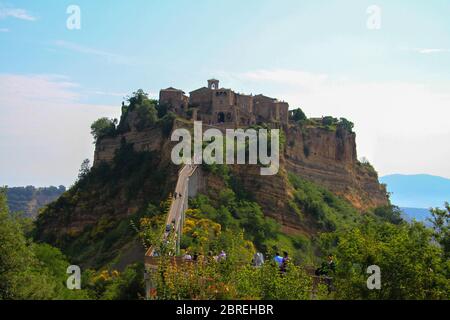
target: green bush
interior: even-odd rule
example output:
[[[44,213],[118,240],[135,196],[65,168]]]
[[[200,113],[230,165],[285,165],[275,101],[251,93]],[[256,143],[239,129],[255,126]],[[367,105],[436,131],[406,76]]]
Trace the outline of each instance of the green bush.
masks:
[[[292,120],[296,122],[301,122],[305,120],[307,120],[307,118],[305,114],[302,110],[301,108],[297,108],[292,111]]]
[[[101,118],[97,120],[91,125],[91,133],[94,139],[94,143],[96,143],[101,139],[105,137],[114,136],[116,132],[116,128],[117,120],[115,119]]]
[[[364,221],[356,227],[338,232],[334,234],[338,245],[334,247],[337,264],[335,284],[336,288],[336,299],[387,299],[391,300],[406,299],[450,299],[450,265],[449,260],[445,260],[442,249],[432,241],[432,231],[420,223],[404,223],[397,225],[387,222],[378,222],[371,217],[367,217]],[[368,276],[366,270],[370,265],[378,265],[381,270],[381,290],[368,290],[366,283]]]
[[[0,192],[0,300],[11,299],[18,300],[33,299],[31,300],[72,299],[78,299],[87,298],[86,291],[72,291],[66,288],[65,283],[67,278],[66,269],[71,264],[59,250],[46,244],[37,244],[26,238],[20,221],[10,216],[6,203],[6,192],[2,189]]]
[[[295,190],[294,195],[295,202],[304,214],[308,214],[312,216],[320,228],[325,231],[333,231],[341,227],[351,226],[354,222],[354,219],[358,219],[359,215],[355,208],[352,207],[350,203],[338,197],[329,191],[313,183],[290,173],[288,177],[291,184]]]
[[[174,113],[170,112],[163,117],[159,120],[159,122],[161,126],[163,134],[168,137],[171,134],[176,116]]]
[[[112,282],[106,287],[102,297],[102,299],[109,300],[137,300],[145,298],[144,267],[143,263],[138,263],[129,266],[125,269],[123,273],[120,273],[118,277],[113,278]]]
[[[245,237],[253,242],[257,248],[262,249],[266,241],[278,237],[280,226],[275,220],[265,217],[259,205],[250,201],[237,199],[235,193],[230,189],[225,189],[220,192],[219,197],[219,202],[215,208],[208,197],[204,195],[200,195],[191,201],[191,208],[195,209],[199,209],[202,214],[207,218],[220,224],[225,229],[237,230],[241,229],[245,230]]]

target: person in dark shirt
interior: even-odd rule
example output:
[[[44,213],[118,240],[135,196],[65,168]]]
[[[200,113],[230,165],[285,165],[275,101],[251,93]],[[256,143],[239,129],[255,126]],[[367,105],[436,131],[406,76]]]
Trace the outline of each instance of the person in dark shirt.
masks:
[[[322,263],[321,267],[317,269],[315,273],[316,273],[317,276],[330,276],[333,274],[334,274],[336,267],[334,260],[334,258],[332,254],[329,254],[327,258],[327,261]]]
[[[289,257],[288,252],[284,251],[283,254],[283,258],[282,263],[280,269],[280,270],[282,273],[286,273],[288,264],[290,260]]]
[[[329,254],[328,256],[328,260],[327,265],[328,263],[328,269],[329,273],[334,273],[336,269],[336,264],[335,266],[334,258],[332,254]]]

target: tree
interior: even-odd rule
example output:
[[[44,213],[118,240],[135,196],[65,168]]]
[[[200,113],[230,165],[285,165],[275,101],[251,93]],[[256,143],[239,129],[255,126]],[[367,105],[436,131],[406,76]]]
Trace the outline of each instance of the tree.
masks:
[[[136,124],[137,129],[140,130],[145,129],[143,128],[149,127],[155,124],[158,118],[158,114],[154,100],[145,99],[135,106],[135,109],[138,115],[138,120]]]
[[[101,139],[107,136],[113,135],[114,134],[116,129],[117,119],[99,118],[101,119],[96,120],[91,126],[91,133],[94,139],[94,143],[96,143]]]
[[[343,128],[349,132],[353,132],[354,124],[354,123],[350,121],[345,118],[340,118],[338,125],[342,128]]]
[[[79,168],[78,180],[81,180],[86,177],[89,173],[91,168],[90,161],[89,159],[84,159],[82,163],[80,169]]]
[[[306,115],[305,114],[302,110],[301,108],[296,108],[298,109],[294,109],[292,113],[292,120],[296,122],[299,122],[307,119]]]
[[[115,300],[135,300],[142,299],[145,295],[144,286],[145,288],[144,277],[144,265],[141,263],[137,263],[132,265],[127,266],[123,273],[113,271],[111,275],[107,272],[103,271],[98,275],[93,274],[89,280],[88,278],[88,286],[96,299]]]
[[[377,222],[374,218],[366,217],[364,221],[356,227],[336,233],[335,234],[338,245],[335,249],[336,263],[337,263],[335,280],[336,292],[336,298],[343,299],[387,299],[391,300],[406,299],[450,299],[449,267],[448,262],[443,259],[442,249],[432,242],[432,231],[420,223],[404,223],[397,225],[385,222]],[[377,265],[381,270],[381,290],[368,290],[367,285],[367,267]]]
[[[445,254],[448,259],[450,256],[450,205],[447,201],[445,204],[445,209],[435,208],[430,210],[432,217],[431,219],[427,219],[433,224],[434,236],[435,240],[442,246]]]
[[[10,216],[6,202],[6,191],[3,189],[0,190],[0,300],[9,299],[15,299],[19,300],[26,299],[75,299],[84,297],[84,292],[73,292],[68,290],[64,285],[64,281],[66,277],[65,271],[69,264],[59,250],[48,245],[42,244],[35,244],[25,237],[23,227],[19,218]]]
[[[160,118],[160,119],[164,117],[168,112],[168,106],[166,104],[162,104],[158,103],[156,107],[156,108],[158,112],[158,118]]]
[[[3,187],[0,191],[0,300],[9,299],[22,298],[21,281],[25,280],[23,276],[27,275],[28,267],[32,263],[31,253],[27,246],[25,237],[24,237],[19,225],[10,217],[6,199],[6,191]]]
[[[322,124],[325,126],[330,126],[336,124],[338,121],[338,119],[331,116],[324,116],[322,120]]]
[[[128,112],[136,112],[138,116],[134,124],[138,130],[142,130],[147,127],[154,125],[158,119],[158,116],[165,114],[163,108],[158,107],[158,100],[150,99],[148,94],[141,89],[139,89],[128,98],[129,106],[126,110],[126,114],[122,114],[121,122],[119,125],[121,128],[126,126],[122,123],[126,120]]]
[[[148,100],[149,100],[149,97],[147,93],[145,93],[143,89],[138,89],[137,91],[132,93],[132,95],[127,98],[129,99],[127,99],[130,105],[131,110],[134,109],[135,106],[138,105],[142,104],[143,101]]]
[[[374,214],[385,219],[385,220],[394,224],[399,224],[404,221],[401,216],[401,211],[399,207],[392,205],[386,205],[388,206],[379,207],[374,210]]]

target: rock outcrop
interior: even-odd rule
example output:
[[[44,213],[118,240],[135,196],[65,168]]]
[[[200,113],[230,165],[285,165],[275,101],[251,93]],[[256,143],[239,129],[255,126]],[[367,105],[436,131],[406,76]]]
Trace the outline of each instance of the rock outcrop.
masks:
[[[262,195],[258,198],[262,207],[266,209],[268,215],[274,216],[284,224],[293,225],[297,223],[292,217],[287,217],[273,211],[279,211],[280,206],[290,194],[286,173],[291,172],[314,182],[347,199],[353,206],[362,211],[388,204],[385,188],[379,183],[376,171],[362,165],[357,159],[355,134],[341,128],[331,130],[315,126],[308,126],[290,125],[286,132],[286,142],[280,160],[280,173],[275,176],[260,176],[259,167],[255,166],[241,165],[230,166],[236,175],[240,177],[245,188],[249,189],[252,193]],[[174,145],[168,139],[154,130],[149,129],[142,131],[132,130],[122,135],[112,138],[105,138],[98,143],[95,153],[95,164],[105,161],[111,161],[115,152],[123,142],[132,143],[136,151],[154,151],[161,152],[163,161],[170,161],[170,154],[169,147]],[[179,127],[191,128],[191,123],[184,121],[175,121],[174,129]]]
[[[274,176],[261,176],[259,165],[229,165],[232,175],[237,178],[239,184],[262,208],[265,214],[281,223],[285,231],[294,230],[304,230],[305,226],[298,214],[289,205],[293,198],[293,191],[288,178],[288,173],[293,173],[324,187],[349,201],[353,206],[361,211],[388,204],[385,188],[378,182],[377,173],[369,166],[362,165],[357,159],[355,134],[341,128],[333,130],[318,126],[291,124],[285,131],[286,139],[280,157],[280,172]],[[63,196],[56,204],[50,205],[45,216],[40,218],[38,222],[42,233],[49,235],[55,234],[75,237],[87,227],[97,225],[103,219],[109,223],[123,219],[134,214],[145,206],[150,199],[156,200],[168,195],[175,183],[178,167],[171,163],[171,151],[175,143],[170,141],[170,135],[159,126],[138,130],[134,124],[136,116],[131,111],[125,120],[128,129],[124,132],[100,139],[96,145],[94,168],[101,167],[101,163],[110,163],[114,171],[114,157],[122,147],[128,145],[137,153],[145,151],[154,155],[151,164],[130,164],[126,161],[122,165],[126,173],[116,173],[122,177],[114,181],[104,181],[92,190],[70,190],[70,197]],[[223,181],[218,177],[204,172],[199,192],[207,193],[211,196],[218,195],[225,186]],[[192,122],[182,119],[176,119],[172,129],[185,128],[192,130]],[[128,174],[136,181],[140,175],[141,185],[133,185],[132,198],[128,196],[130,180]],[[75,204],[74,199],[80,199]]]
[[[357,159],[355,133],[351,133],[344,129],[340,128],[334,131],[318,127],[307,127],[291,126],[286,134],[287,138],[284,156],[285,158],[285,169],[323,186],[351,202],[357,209],[364,210],[380,206],[386,205],[388,201],[385,188],[379,183],[376,171],[367,166],[363,166]]]
[[[50,204],[36,220],[36,239],[56,245],[71,255],[78,256],[80,248],[88,243],[99,243],[82,260],[86,258],[102,261],[116,256],[126,248],[130,217],[148,213],[149,204],[156,206],[173,192],[179,168],[171,162],[171,152],[176,142],[170,141],[170,128],[165,123],[156,122],[151,126],[138,129],[136,113],[130,110],[123,118],[122,129],[100,139],[96,145],[93,168],[87,178],[78,182],[55,202]],[[276,176],[261,176],[259,165],[229,165],[230,175],[236,183],[233,188],[243,191],[253,201],[259,204],[265,215],[278,221],[285,233],[311,235],[323,230],[312,215],[295,205],[294,190],[288,174],[294,174],[319,185],[346,199],[356,208],[362,212],[368,209],[389,204],[383,185],[379,184],[377,174],[370,165],[361,164],[357,159],[355,134],[343,128],[331,129],[323,126],[291,124],[283,127],[285,139],[280,154],[280,170]],[[213,201],[227,185],[223,178],[206,170],[201,170],[196,183],[201,193],[208,194]],[[178,118],[173,121],[172,129],[185,128],[192,131],[193,122]]]

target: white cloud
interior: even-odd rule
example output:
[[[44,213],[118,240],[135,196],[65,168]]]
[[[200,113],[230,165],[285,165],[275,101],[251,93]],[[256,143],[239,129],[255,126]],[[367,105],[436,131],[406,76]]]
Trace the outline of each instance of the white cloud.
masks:
[[[347,79],[337,79],[330,76],[294,70],[259,70],[240,74],[236,77],[245,87],[266,88],[264,93],[288,101],[292,107],[300,105],[309,116],[332,115],[338,117],[345,117],[355,122],[359,156],[367,156],[375,165],[381,174],[398,173],[427,173],[450,177],[450,167],[448,163],[450,152],[448,145],[450,138],[450,127],[447,122],[450,117],[450,83],[433,86],[429,84],[406,82],[358,82]]]
[[[36,21],[37,17],[34,16],[25,10],[26,9],[8,7],[6,6],[2,6],[0,3],[0,19],[8,18],[8,17],[29,21]]]
[[[131,65],[134,64],[132,60],[126,57],[116,54],[90,47],[62,40],[59,40],[54,43],[57,47],[59,47],[75,52],[83,54],[91,55],[100,57],[105,59],[111,63]]]
[[[414,48],[410,49],[404,49],[406,50],[415,52],[421,54],[433,54],[446,53],[450,53],[450,49],[440,48]]]
[[[419,48],[415,50],[422,54],[442,53],[446,53],[450,52],[450,50],[449,49],[445,49],[427,48]]]
[[[90,134],[90,126],[93,121],[104,116],[112,118],[120,116],[120,107],[87,104],[79,102],[81,97],[76,91],[81,87],[64,76],[54,75],[30,75],[0,74],[0,149],[2,153],[0,160],[0,185],[8,184],[12,186],[32,184],[36,185],[63,184],[67,185],[73,182],[76,177],[81,161],[85,158],[93,158],[93,146]]]

